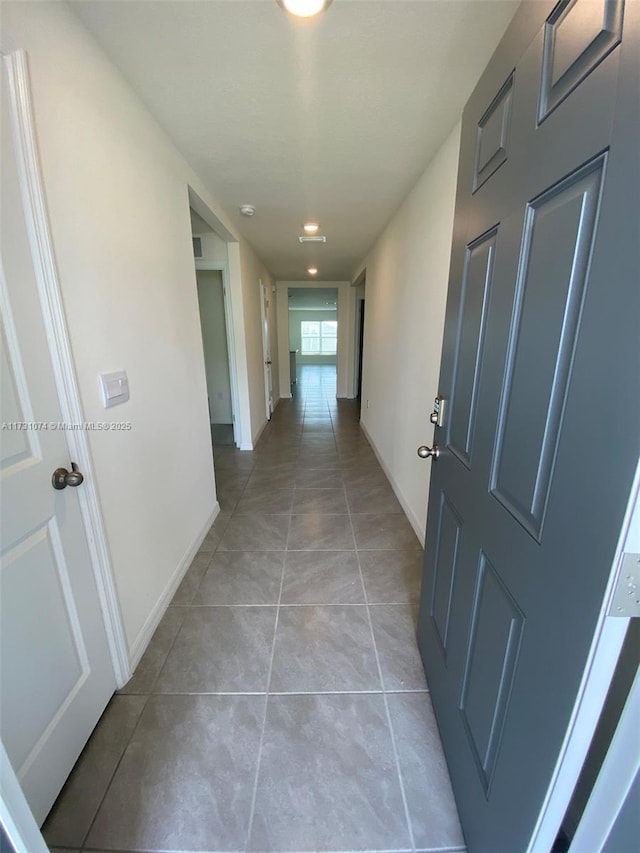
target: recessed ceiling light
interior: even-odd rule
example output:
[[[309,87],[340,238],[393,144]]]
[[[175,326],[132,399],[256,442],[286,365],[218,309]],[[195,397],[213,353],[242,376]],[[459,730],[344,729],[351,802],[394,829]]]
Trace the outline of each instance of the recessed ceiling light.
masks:
[[[255,206],[250,204],[242,204],[239,209],[241,213],[245,216],[251,217],[255,214],[256,210]]]
[[[333,0],[277,0],[278,4],[288,12],[294,16],[307,18],[315,16],[326,9]]]
[[[308,273],[311,275],[316,275],[318,271],[319,270],[315,267],[312,267],[308,268]]]
[[[306,233],[313,234],[319,230],[319,224],[314,222],[308,222],[304,224],[303,228]]]

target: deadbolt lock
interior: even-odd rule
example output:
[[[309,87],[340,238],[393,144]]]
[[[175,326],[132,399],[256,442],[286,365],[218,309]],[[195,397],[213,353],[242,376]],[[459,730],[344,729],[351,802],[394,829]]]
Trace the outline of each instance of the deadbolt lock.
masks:
[[[444,425],[445,408],[445,398],[439,395],[435,398],[433,411],[430,415],[430,421],[434,426],[441,427]]]

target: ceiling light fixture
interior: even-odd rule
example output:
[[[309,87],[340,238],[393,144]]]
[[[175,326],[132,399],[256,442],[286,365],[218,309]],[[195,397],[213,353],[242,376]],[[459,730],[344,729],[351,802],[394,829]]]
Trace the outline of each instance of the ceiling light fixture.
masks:
[[[255,214],[256,210],[255,206],[250,204],[242,204],[239,209],[242,215],[249,217],[253,216]]]
[[[277,0],[277,3],[286,11],[294,16],[308,18],[312,17],[326,10],[333,0]]]
[[[311,234],[316,233],[319,229],[319,224],[314,222],[308,222],[303,225],[304,232]]]
[[[319,270],[315,267],[312,267],[308,268],[308,273],[311,275],[316,275],[318,271]]]
[[[298,237],[299,243],[327,243],[327,238],[323,235],[318,235],[308,236],[304,235]]]

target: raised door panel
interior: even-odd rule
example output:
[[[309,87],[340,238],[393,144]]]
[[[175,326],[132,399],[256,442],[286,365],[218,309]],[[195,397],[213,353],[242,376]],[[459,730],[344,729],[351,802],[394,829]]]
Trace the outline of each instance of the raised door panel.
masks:
[[[9,334],[12,330],[6,328],[4,310],[2,313],[0,334],[1,340],[0,363],[0,409],[3,419],[0,435],[0,468],[3,474],[19,463],[23,463],[31,457],[38,455],[35,445],[36,439],[35,433],[13,427],[31,420],[28,414],[30,409],[21,361],[16,342],[12,335],[11,346],[12,351],[10,355]]]
[[[478,386],[482,363],[488,307],[490,297],[497,235],[496,227],[467,246],[461,293],[456,362],[451,404],[451,421],[449,441],[450,448],[467,467],[471,467],[472,444],[477,402]]]
[[[68,570],[56,521],[54,517],[3,554],[0,564],[1,597],[0,606],[0,647],[3,689],[0,699],[3,724],[1,733],[11,761],[20,778],[36,758],[49,732],[54,728],[89,672],[89,664],[74,600]]]
[[[475,162],[473,184],[473,192],[480,188],[507,160],[511,119],[511,110],[513,91],[513,73],[502,87],[478,123],[476,134]]]
[[[547,20],[545,28],[538,121],[543,121],[602,61],[621,42],[624,5],[624,0],[561,0]]]
[[[497,761],[501,736],[505,724],[525,621],[523,614],[494,567],[482,552],[479,560],[464,677],[459,708],[485,795],[489,795],[492,780]]]
[[[589,265],[597,223],[601,184],[606,158],[602,155],[543,193],[528,206],[522,240],[521,257],[499,414],[492,472],[491,490],[493,495],[536,540],[540,541],[571,372],[573,354],[578,334]]]
[[[431,603],[431,614],[435,624],[443,655],[446,660],[447,654],[449,630],[452,606],[457,570],[463,524],[458,514],[446,496],[442,493],[438,521],[436,554]]]

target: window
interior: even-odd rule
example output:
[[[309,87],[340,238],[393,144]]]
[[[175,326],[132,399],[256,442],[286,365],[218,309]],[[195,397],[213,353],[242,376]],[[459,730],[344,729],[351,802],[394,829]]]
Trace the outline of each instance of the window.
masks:
[[[301,321],[301,355],[335,355],[337,351],[337,321],[332,320],[330,321]]]

